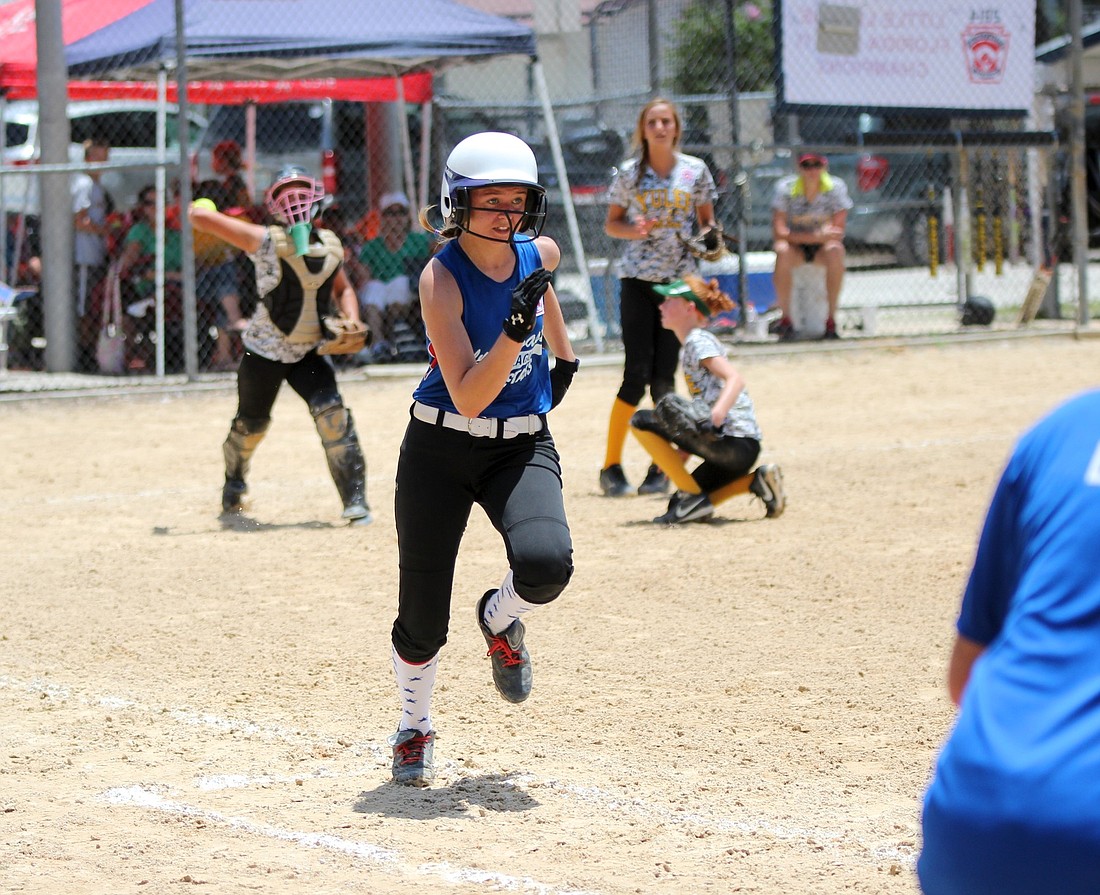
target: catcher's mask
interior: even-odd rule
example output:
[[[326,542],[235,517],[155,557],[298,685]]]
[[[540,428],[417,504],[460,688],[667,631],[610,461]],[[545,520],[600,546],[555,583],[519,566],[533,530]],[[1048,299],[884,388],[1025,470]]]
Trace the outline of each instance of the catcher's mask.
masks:
[[[538,183],[537,163],[533,152],[525,142],[511,134],[484,131],[466,138],[456,145],[448,157],[441,186],[440,207],[445,227],[453,226],[487,240],[501,242],[514,242],[519,234],[530,234],[526,239],[534,239],[541,233],[546,214],[545,188]],[[509,211],[510,232],[508,240],[471,232],[468,228],[471,210],[498,211],[502,209],[473,208],[470,199],[471,189],[487,186],[514,186],[527,188],[527,196],[524,211],[518,214]]]
[[[288,166],[278,172],[267,191],[265,198],[265,204],[270,213],[283,224],[288,226],[311,222],[318,212],[325,195],[324,187],[299,166]]]

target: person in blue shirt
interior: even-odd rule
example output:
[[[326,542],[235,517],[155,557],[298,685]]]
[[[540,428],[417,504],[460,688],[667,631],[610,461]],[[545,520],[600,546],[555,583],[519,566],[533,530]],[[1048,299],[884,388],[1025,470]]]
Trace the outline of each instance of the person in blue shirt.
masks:
[[[1089,391],[1063,404],[1028,431],[1017,444],[992,498],[962,603],[948,675],[949,693],[960,708],[956,724],[939,757],[923,806],[923,846],[916,870],[925,895],[1025,894],[1092,895],[1100,891],[1100,582],[1096,554],[1100,539],[1100,391]]]
[[[433,780],[434,726],[430,706],[440,651],[446,642],[457,553],[473,504],[480,505],[504,541],[509,566],[499,584],[486,590],[476,606],[476,621],[486,642],[496,688],[506,701],[521,703],[531,692],[532,674],[522,615],[559,597],[573,574],[572,542],[563,502],[560,459],[548,426],[547,413],[563,398],[578,364],[550,278],[561,257],[555,241],[540,235],[546,208],[545,189],[538,183],[535,156],[528,145],[513,135],[488,132],[466,137],[449,154],[441,190],[442,230],[436,233],[445,243],[421,273],[419,288],[430,358],[427,371],[416,388],[396,472],[395,511],[400,563],[398,613],[392,629],[392,659],[402,711],[393,737],[393,779],[402,785],[427,786]],[[428,209],[422,210],[421,223],[429,230]],[[547,348],[555,355],[552,369]]]

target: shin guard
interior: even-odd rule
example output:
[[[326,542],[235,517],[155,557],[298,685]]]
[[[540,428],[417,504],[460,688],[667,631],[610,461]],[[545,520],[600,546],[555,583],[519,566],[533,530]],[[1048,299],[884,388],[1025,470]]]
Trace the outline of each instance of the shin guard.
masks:
[[[223,445],[223,453],[225,461],[225,483],[223,487],[222,504],[223,512],[231,512],[240,508],[242,498],[247,490],[246,477],[249,471],[251,456],[264,437],[271,421],[238,417],[232,421],[230,431]]]
[[[370,512],[365,493],[365,461],[350,412],[337,397],[310,408],[326,454],[329,469],[344,507],[343,518],[361,522],[369,519]]]

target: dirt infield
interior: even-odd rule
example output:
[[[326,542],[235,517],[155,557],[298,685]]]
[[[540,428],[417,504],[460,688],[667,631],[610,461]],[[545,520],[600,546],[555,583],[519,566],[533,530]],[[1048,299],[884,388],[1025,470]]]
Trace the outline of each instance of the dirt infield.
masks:
[[[578,893],[914,893],[920,796],[952,714],[942,682],[955,609],[990,492],[1018,432],[1062,399],[1097,382],[1100,342],[1051,339],[740,358],[765,434],[764,460],[781,463],[791,504],[782,519],[766,520],[760,503],[739,497],[720,507],[715,522],[660,529],[647,521],[665,508],[658,497],[602,498],[595,488],[616,368],[583,368],[552,424],[563,458],[577,572],[560,601],[528,617],[536,687],[524,707],[496,697],[472,605],[504,572],[502,547],[476,510],[460,558],[450,642],[444,651],[435,703],[439,781],[425,792],[390,785],[387,738],[398,718],[388,647],[397,594],[392,481],[412,380],[350,380],[343,387],[363,435],[375,525],[341,527],[338,502],[308,412],[289,390],[280,397],[269,436],[254,458],[251,510],[237,525],[219,522],[220,446],[235,405],[232,391],[0,404],[0,606],[0,818],[2,891],[36,893],[182,892],[188,882],[208,892],[321,893],[491,892]],[[639,481],[647,461],[632,442],[627,475]]]

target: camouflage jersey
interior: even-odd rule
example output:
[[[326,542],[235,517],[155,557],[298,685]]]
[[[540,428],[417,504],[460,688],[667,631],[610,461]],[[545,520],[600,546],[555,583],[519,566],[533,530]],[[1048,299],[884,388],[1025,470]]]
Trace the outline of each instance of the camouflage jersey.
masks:
[[[700,398],[712,409],[720,395],[725,381],[713,373],[701,362],[712,357],[726,357],[726,351],[715,335],[700,327],[692,330],[684,341],[681,362],[689,393],[692,398]],[[745,437],[760,441],[762,437],[755,414],[754,404],[745,387],[736,399],[718,434],[727,437]]]
[[[309,258],[325,260],[318,277],[324,279],[320,293],[311,305],[310,325],[294,327],[302,307],[303,291],[301,283],[290,264],[295,249],[282,227],[270,226],[258,250],[248,256],[255,266],[257,290],[261,299],[242,338],[243,345],[253,353],[277,362],[296,363],[323,341],[319,318],[330,311],[332,281],[343,260],[343,252],[338,239],[331,231],[315,229],[311,235]],[[278,326],[272,316],[272,305],[283,326]],[[292,325],[287,324],[288,303]]]
[[[622,276],[653,282],[666,282],[697,270],[696,260],[676,236],[691,237],[697,228],[696,208],[701,205],[713,205],[718,198],[713,178],[706,164],[701,159],[681,153],[675,153],[675,163],[668,177],[662,177],[647,166],[638,178],[638,159],[627,160],[614,174],[609,193],[610,204],[626,209],[626,220],[630,222],[640,217],[659,221],[646,239],[627,241],[621,259]]]
[[[823,171],[820,182],[820,193],[812,200],[807,199],[800,175],[788,175],[777,184],[771,207],[773,211],[785,212],[791,232],[814,232],[831,222],[836,212],[850,209],[853,204],[844,181]]]

